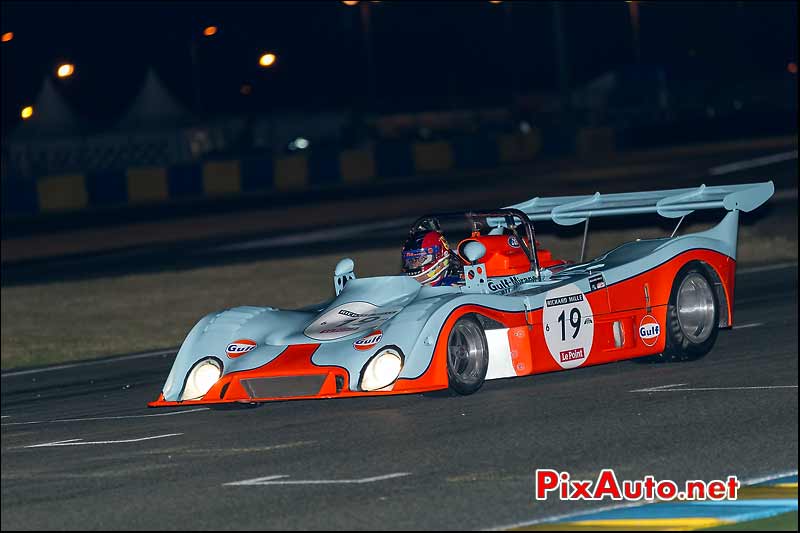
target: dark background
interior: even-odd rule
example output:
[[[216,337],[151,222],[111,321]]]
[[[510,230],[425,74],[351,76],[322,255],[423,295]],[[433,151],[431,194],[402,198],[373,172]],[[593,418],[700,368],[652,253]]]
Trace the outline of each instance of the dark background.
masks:
[[[117,120],[137,93],[149,64],[182,102],[201,115],[281,109],[312,110],[342,108],[397,112],[508,104],[516,94],[557,89],[558,81],[552,4],[548,2],[369,2],[375,73],[375,103],[367,103],[367,74],[361,6],[347,6],[340,2],[20,2],[2,2],[2,32],[14,31],[14,40],[2,44],[2,103],[4,132],[18,122],[21,106],[32,104],[44,76],[64,60],[76,64],[75,75],[58,86],[79,113],[99,125]],[[797,2],[669,2],[639,1],[641,64],[662,66],[672,79],[697,79],[722,81],[771,80],[792,77],[787,65],[797,61]],[[618,1],[565,2],[561,5],[570,86],[577,86],[605,72],[636,63],[629,3]],[[279,57],[273,69],[259,69],[257,57],[269,50]],[[217,25],[218,33],[209,39],[201,34],[206,25]],[[239,94],[244,83],[254,86],[250,97]],[[192,62],[192,46],[196,47],[195,68]]]

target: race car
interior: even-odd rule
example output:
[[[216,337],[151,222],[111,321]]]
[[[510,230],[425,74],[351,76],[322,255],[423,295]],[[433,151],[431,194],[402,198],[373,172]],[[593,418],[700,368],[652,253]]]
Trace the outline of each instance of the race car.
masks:
[[[405,273],[357,279],[352,259],[341,259],[333,273],[335,298],[314,307],[296,310],[245,306],[209,313],[192,328],[179,351],[159,397],[148,405],[155,407],[194,404],[253,403],[281,400],[406,394],[448,389],[460,394],[476,393],[486,380],[519,377],[643,357],[656,357],[675,361],[699,358],[712,349],[720,329],[732,327],[739,211],[750,212],[771,198],[775,188],[771,182],[612,194],[537,198],[501,209],[428,215],[416,220],[410,232],[446,228],[452,219],[466,222],[467,233],[452,250],[460,271],[453,284],[434,286]],[[589,261],[582,260],[589,219],[645,213],[679,219],[671,236],[627,242]],[[581,259],[576,263],[555,259],[536,241],[533,222],[545,220],[561,225],[585,224]],[[719,223],[704,232],[678,235],[679,224],[693,211],[719,208],[728,211]]]

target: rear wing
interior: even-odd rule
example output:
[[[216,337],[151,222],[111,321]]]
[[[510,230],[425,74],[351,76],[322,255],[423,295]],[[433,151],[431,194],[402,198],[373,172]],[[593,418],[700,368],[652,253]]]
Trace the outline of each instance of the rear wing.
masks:
[[[686,216],[696,210],[724,208],[729,211],[752,211],[767,201],[774,193],[773,181],[761,183],[714,186],[703,185],[693,188],[623,193],[570,196],[536,198],[507,207],[523,211],[532,221],[551,220],[560,225],[574,225],[585,221],[589,218],[651,213],[656,213],[667,218],[678,218]]]

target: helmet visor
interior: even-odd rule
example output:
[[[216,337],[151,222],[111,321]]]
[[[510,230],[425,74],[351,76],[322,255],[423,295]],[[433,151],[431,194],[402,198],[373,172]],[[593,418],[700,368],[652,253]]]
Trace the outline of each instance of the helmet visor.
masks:
[[[408,250],[404,250],[402,254],[403,268],[405,272],[415,271],[433,262],[439,255],[441,250],[441,246],[433,246],[424,248]]]
[[[433,262],[436,251],[429,251],[429,248],[424,248],[422,249],[418,249],[403,251],[402,257],[404,270],[408,272],[417,270],[428,264]]]

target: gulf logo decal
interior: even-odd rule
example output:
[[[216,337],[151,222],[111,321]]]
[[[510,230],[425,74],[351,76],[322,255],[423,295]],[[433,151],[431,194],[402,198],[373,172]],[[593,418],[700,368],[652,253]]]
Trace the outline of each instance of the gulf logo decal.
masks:
[[[379,329],[369,335],[355,341],[354,344],[354,348],[358,350],[366,350],[370,349],[376,345],[381,341],[382,337],[382,333]]]
[[[248,339],[241,339],[233,342],[229,344],[226,348],[226,353],[229,358],[235,358],[245,354],[251,351],[257,347],[257,343],[255,341]]]
[[[658,340],[661,330],[660,324],[658,322],[652,315],[647,315],[641,319],[639,330],[639,336],[644,344],[647,346],[654,346]]]

